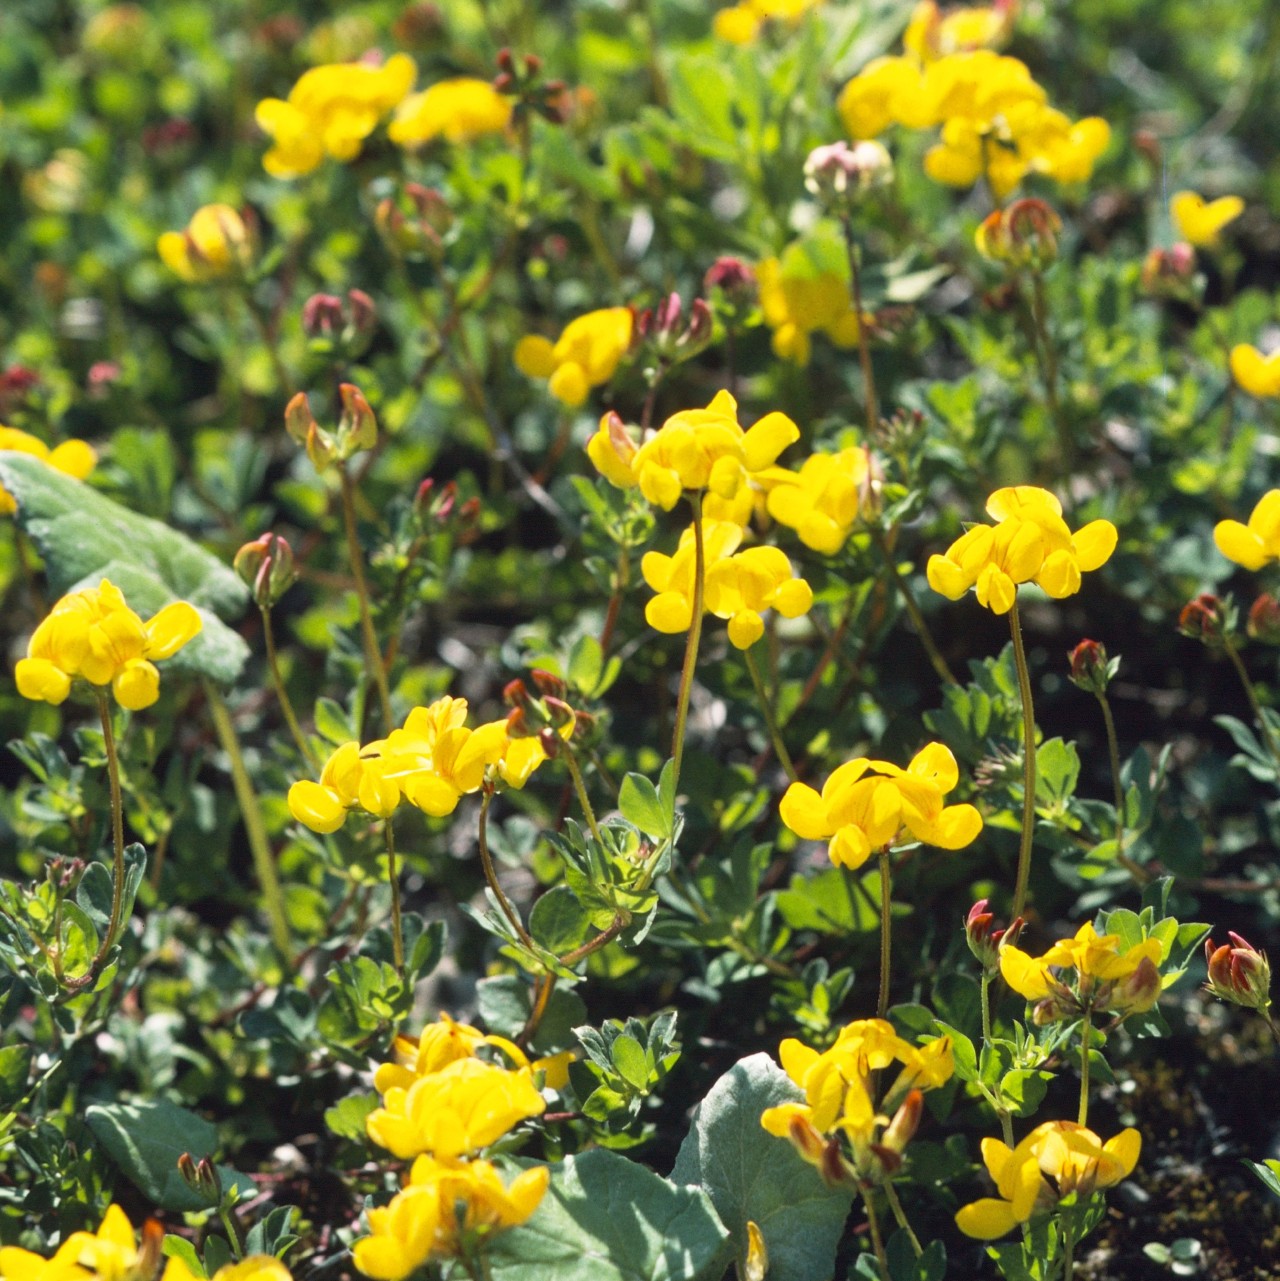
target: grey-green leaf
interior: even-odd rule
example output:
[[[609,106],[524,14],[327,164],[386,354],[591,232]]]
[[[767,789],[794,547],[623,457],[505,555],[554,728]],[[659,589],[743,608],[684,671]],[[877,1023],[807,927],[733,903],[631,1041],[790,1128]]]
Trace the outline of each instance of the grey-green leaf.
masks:
[[[493,1281],[719,1281],[727,1264],[727,1235],[708,1197],[697,1189],[677,1186],[617,1152],[597,1148],[551,1167],[550,1189],[529,1221],[495,1238],[488,1254]]]
[[[850,1191],[828,1187],[813,1167],[805,1163],[786,1140],[771,1136],[759,1122],[765,1108],[802,1100],[803,1094],[763,1052],[743,1059],[718,1080],[694,1112],[690,1131],[681,1147],[672,1174],[673,1181],[703,1187],[730,1233],[741,1276],[748,1249],[747,1222],[754,1221],[763,1235],[769,1258],[769,1281],[812,1281],[833,1275],[836,1249],[851,1205]]]

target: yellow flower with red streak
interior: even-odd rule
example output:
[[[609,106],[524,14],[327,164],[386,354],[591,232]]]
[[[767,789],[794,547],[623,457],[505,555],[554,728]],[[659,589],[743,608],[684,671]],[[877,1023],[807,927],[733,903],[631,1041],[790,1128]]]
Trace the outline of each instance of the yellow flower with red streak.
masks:
[[[887,761],[856,758],[835,769],[820,792],[804,783],[792,783],[779,804],[784,825],[803,839],[829,841],[828,852],[833,864],[855,869],[863,865],[873,852],[888,848],[904,837],[950,850],[961,849],[975,840],[982,827],[982,817],[971,804],[945,806],[943,798],[958,785],[959,771],[953,754],[944,744],[934,742],[919,751],[905,770]]]
[[[1000,615],[1012,609],[1019,584],[1032,581],[1054,599],[1062,599],[1080,590],[1082,573],[1097,569],[1109,559],[1119,538],[1115,526],[1105,519],[1093,520],[1073,534],[1062,517],[1060,502],[1049,491],[1029,485],[999,489],[989,497],[986,510],[998,525],[974,525],[942,555],[932,555],[926,567],[929,586],[949,599],[957,600],[974,587],[980,604]]]
[[[187,602],[172,602],[145,623],[127,604],[119,588],[104,578],[98,587],[75,592],[60,599],[30,637],[26,658],[19,660],[14,673],[21,696],[58,705],[66,699],[77,677],[99,687],[110,685],[117,702],[128,710],[141,710],[155,703],[159,696],[159,673],[154,663],[171,657],[202,631],[203,623],[197,610]]]
[[[439,82],[420,92],[412,94],[400,103],[388,128],[388,137],[397,144],[409,148],[419,147],[438,138],[453,144],[466,143],[489,134],[503,132],[510,122],[513,110],[512,100],[498,92],[490,81],[475,78],[461,77]]]
[[[342,161],[352,161],[381,120],[407,96],[416,76],[416,64],[403,53],[394,55],[381,65],[364,62],[330,64],[309,69],[296,83],[286,100],[268,98],[259,103],[254,114],[259,127],[271,137],[273,145],[263,157],[263,167],[273,176],[290,179],[315,170],[327,156]]]
[[[1084,1196],[1115,1185],[1134,1171],[1141,1149],[1141,1136],[1136,1129],[1129,1128],[1104,1143],[1094,1131],[1070,1121],[1049,1121],[1038,1126],[1012,1149],[999,1139],[987,1138],[982,1141],[983,1160],[999,1192],[998,1198],[986,1197],[963,1207],[956,1213],[956,1225],[968,1236],[984,1240],[1000,1238],[1038,1213],[1051,1210],[1061,1198],[1073,1193]],[[1057,1188],[1051,1187],[1046,1178],[1052,1178]]]
[[[1178,233],[1183,240],[1197,248],[1213,249],[1219,247],[1222,230],[1244,211],[1244,202],[1240,197],[1232,195],[1221,197],[1208,203],[1198,193],[1184,190],[1176,193],[1170,200],[1170,215]]]
[[[86,441],[75,439],[67,440],[52,449],[36,437],[18,429],[0,425],[0,450],[10,450],[27,454],[39,459],[63,474],[83,481],[96,467],[97,454]],[[13,514],[17,508],[16,500],[0,485],[0,516]]]
[[[573,409],[584,403],[590,390],[610,381],[631,346],[634,316],[628,307],[616,307],[589,312],[572,320],[554,343],[541,335],[527,335],[516,344],[514,361],[518,369],[528,377],[547,381],[550,394]]]
[[[197,210],[184,231],[167,231],[157,240],[157,251],[164,264],[183,280],[189,282],[203,282],[243,273],[252,265],[254,249],[252,236],[239,212],[227,204],[210,204]]]

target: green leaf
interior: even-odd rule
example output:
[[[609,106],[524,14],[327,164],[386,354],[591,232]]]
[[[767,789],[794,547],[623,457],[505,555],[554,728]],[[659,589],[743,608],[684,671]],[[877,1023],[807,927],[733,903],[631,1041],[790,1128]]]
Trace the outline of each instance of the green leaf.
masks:
[[[551,1167],[550,1189],[529,1221],[494,1238],[486,1253],[493,1281],[719,1281],[727,1262],[727,1234],[705,1192],[695,1188],[680,1187],[615,1152],[597,1148]]]
[[[202,613],[203,632],[164,664],[164,669],[204,675],[225,685],[238,679],[249,652],[244,640],[221,621],[218,615],[237,616],[248,602],[248,589],[228,566],[181,533],[156,520],[136,514],[84,484],[62,474],[30,455],[0,450],[0,483],[18,501],[16,520],[41,553],[52,590],[61,594],[97,584],[106,576],[122,590],[130,606],[145,619],[177,599],[187,600]]]
[[[193,1244],[185,1238],[172,1234],[166,1234],[162,1243],[162,1251],[165,1257],[175,1257],[185,1264],[193,1277],[200,1281],[207,1276]]]
[[[740,1061],[716,1082],[695,1110],[688,1136],[682,1145],[672,1173],[673,1180],[704,1187],[729,1232],[740,1275],[748,1253],[747,1222],[757,1223],[768,1251],[770,1281],[807,1281],[832,1275],[836,1250],[853,1197],[849,1189],[828,1187],[787,1141],[768,1134],[759,1123],[762,1112],[769,1107],[802,1100],[802,1093],[766,1054],[756,1054]]]
[[[1051,1073],[1039,1070],[1017,1069],[1006,1074],[1001,1082],[1000,1089],[1002,1096],[1015,1116],[1026,1117],[1034,1113],[1046,1094],[1049,1081],[1053,1079]]]
[[[659,791],[649,779],[636,773],[628,773],[623,780],[619,795],[619,810],[626,819],[649,836],[660,839],[670,836],[671,812],[663,807]]]
[[[889,1239],[886,1249],[886,1257],[891,1281],[943,1281],[946,1271],[946,1253],[944,1243],[935,1239],[917,1259],[912,1241],[906,1230],[899,1230]]]
[[[177,1159],[186,1152],[195,1160],[211,1157],[217,1145],[216,1127],[195,1114],[168,1101],[156,1100],[90,1106],[84,1116],[91,1130],[114,1161],[147,1199],[160,1208],[178,1211],[208,1209],[207,1200],[189,1188],[177,1170]],[[257,1192],[253,1180],[229,1167],[217,1166],[224,1191],[234,1187],[246,1196]]]
[[[557,955],[564,955],[574,950],[584,941],[590,928],[590,916],[571,889],[563,883],[547,891],[535,903],[530,913],[529,932],[538,944]]]
[[[325,1111],[324,1118],[327,1128],[338,1136],[359,1142],[366,1139],[366,1117],[381,1104],[379,1096],[374,1093],[349,1096]]]
[[[1245,1160],[1244,1164],[1255,1173],[1262,1182],[1275,1196],[1280,1197],[1280,1161],[1269,1159],[1261,1163]]]
[[[282,1256],[300,1237],[290,1229],[294,1216],[300,1213],[296,1206],[284,1205],[273,1209],[250,1229],[246,1237],[244,1253],[246,1257],[258,1255]]]
[[[618,1037],[611,1047],[612,1062],[622,1079],[639,1090],[647,1090],[649,1085],[649,1072],[644,1049],[635,1037],[625,1034]]]
[[[480,1017],[486,1030],[512,1038],[518,1036],[528,1021],[532,1008],[529,984],[513,973],[481,979],[477,985],[477,998]],[[546,1053],[564,1048],[573,1042],[573,1028],[585,1022],[588,1013],[582,1000],[573,990],[557,986],[553,991],[530,1047],[539,1053]]]
[[[28,1044],[15,1044],[0,1049],[0,1109],[8,1109],[13,1107],[25,1096],[32,1054],[32,1046]]]

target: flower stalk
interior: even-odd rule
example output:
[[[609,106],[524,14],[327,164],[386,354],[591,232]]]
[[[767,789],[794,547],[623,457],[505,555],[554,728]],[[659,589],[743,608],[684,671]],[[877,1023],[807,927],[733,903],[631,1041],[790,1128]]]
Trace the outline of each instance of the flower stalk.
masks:
[[[342,512],[350,565],[355,583],[359,607],[362,636],[367,664],[377,689],[384,728],[389,733],[394,724],[386,668],[373,625],[370,600],[358,535],[354,499],[354,485],[344,463],[339,468]]]
[[[388,817],[383,823],[388,862],[388,878],[391,897],[392,931],[392,939],[394,963],[398,975],[403,982],[405,973],[401,899],[392,819]]]
[[[1021,837],[1013,906],[1011,915],[1015,919],[1023,914],[1029,878],[1035,817],[1036,768],[1035,729],[1031,684],[1025,650],[1016,596],[1009,612],[1010,627],[1018,679],[1023,725],[1023,752],[1024,758],[1023,781],[1024,790]]]
[[[743,651],[744,660],[762,713],[773,749],[789,781],[793,783],[798,781],[798,776],[792,759],[782,738],[770,699],[764,685],[758,666],[755,661],[752,648]]]
[[[674,791],[678,786],[683,757],[689,708],[703,618],[706,570],[706,559],[702,521],[702,498],[699,492],[692,493],[695,568],[691,618],[682,668],[672,749]]]

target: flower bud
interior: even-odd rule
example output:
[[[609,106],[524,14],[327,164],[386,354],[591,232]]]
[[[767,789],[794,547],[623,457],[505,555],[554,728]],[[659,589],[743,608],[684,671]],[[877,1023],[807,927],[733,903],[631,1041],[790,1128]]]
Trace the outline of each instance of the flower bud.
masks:
[[[304,331],[309,339],[330,338],[339,330],[343,320],[341,299],[334,295],[317,293],[308,298],[303,307],[302,314],[302,323]]]
[[[980,225],[975,235],[975,245],[984,257],[1016,269],[1026,267],[1039,271],[1057,258],[1057,236],[1063,227],[1059,215],[1045,202],[1035,198],[1022,198],[988,216]]]
[[[399,195],[386,197],[377,205],[374,215],[375,228],[391,252],[407,258],[431,258],[439,261],[443,251],[443,239],[452,225],[453,215],[448,203],[439,192],[411,182],[405,184]]]
[[[1184,606],[1179,615],[1178,628],[1184,635],[1200,640],[1211,649],[1221,648],[1235,627],[1235,611],[1229,597],[1223,600],[1212,594],[1203,593]]]
[[[177,1159],[176,1164],[180,1175],[192,1192],[204,1198],[212,1205],[218,1205],[222,1198],[221,1180],[216,1169],[207,1157],[196,1162],[188,1152],[183,1152]]]
[[[304,392],[298,392],[289,401],[285,410],[285,423],[288,434],[306,449],[307,454],[317,472],[324,472],[337,456],[335,444],[331,437],[320,428],[310,409],[308,398]]]
[[[86,388],[91,399],[100,400],[106,398],[110,393],[110,388],[119,381],[122,375],[121,365],[112,361],[96,361],[90,367],[86,376]]]
[[[555,731],[549,726],[545,726],[538,732],[537,736],[544,752],[548,759],[552,759],[558,756],[563,743]]]
[[[532,700],[523,681],[517,678],[508,682],[503,690],[503,699],[509,706],[518,709],[527,714],[532,706]]]
[[[806,159],[804,167],[805,186],[823,205],[835,210],[844,209],[873,190],[890,184],[893,179],[893,161],[887,150],[878,142],[867,140],[852,145],[843,141],[815,148]]]
[[[508,714],[506,719],[507,737],[514,739],[519,739],[533,737],[534,733],[527,720],[524,707],[518,706]]]
[[[993,930],[994,914],[987,911],[988,899],[982,899],[975,903],[970,910],[965,922],[966,940],[969,949],[986,971],[998,970],[1000,947],[1015,943],[1024,925],[1023,917],[1017,917],[1008,928]]]
[[[1102,643],[1086,639],[1079,642],[1068,654],[1070,667],[1069,679],[1080,689],[1100,695],[1104,694],[1120,660],[1109,660]]]
[[[1141,289],[1148,296],[1187,300],[1192,299],[1195,276],[1195,250],[1188,244],[1179,242],[1170,248],[1158,247],[1151,249],[1144,260],[1141,275]]]
[[[550,726],[558,731],[571,727],[575,720],[575,711],[565,702],[559,698],[547,695],[543,700]]]
[[[1249,610],[1246,629],[1249,636],[1265,644],[1276,645],[1280,644],[1280,603],[1270,593],[1264,593],[1257,598]]]
[[[343,409],[337,428],[337,437],[340,456],[344,460],[356,452],[373,448],[377,439],[377,425],[375,416],[365,397],[354,384],[342,383],[339,389]]]
[[[730,256],[718,257],[704,275],[704,287],[708,292],[719,289],[732,299],[741,297],[743,301],[748,301],[754,294],[757,282],[753,269],[741,259]]]
[[[1162,989],[1161,977],[1157,968],[1149,957],[1144,957],[1135,970],[1124,978],[1111,984],[1106,1007],[1122,1016],[1147,1012],[1156,1005]]]
[[[900,1155],[915,1133],[918,1127],[923,1106],[923,1093],[917,1089],[912,1089],[906,1095],[881,1139],[881,1146]]]
[[[559,699],[563,699],[567,692],[567,686],[564,680],[554,674],[542,669],[532,669],[531,677],[541,694]]]
[[[1207,991],[1223,1000],[1265,1013],[1270,1005],[1270,970],[1266,954],[1255,949],[1240,935],[1227,931],[1232,944],[1215,947],[1211,938],[1205,941],[1205,953],[1208,966]]]
[[[238,576],[250,587],[255,601],[261,609],[271,609],[298,578],[291,547],[287,540],[271,532],[266,532],[257,539],[243,545],[234,556],[233,567]]]

